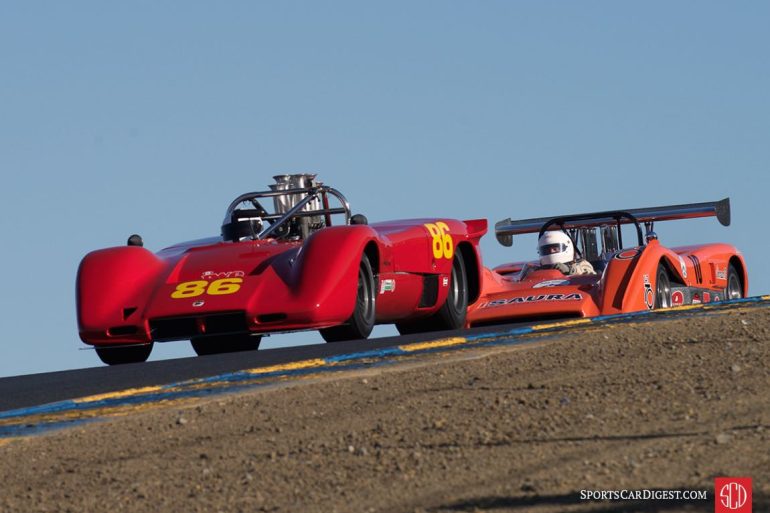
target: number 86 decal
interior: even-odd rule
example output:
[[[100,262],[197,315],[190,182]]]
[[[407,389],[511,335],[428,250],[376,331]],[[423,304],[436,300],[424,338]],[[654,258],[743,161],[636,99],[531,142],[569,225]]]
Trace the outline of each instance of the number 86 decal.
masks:
[[[439,259],[443,258],[448,259],[452,258],[454,249],[451,235],[448,233],[450,229],[446,223],[442,222],[435,223],[428,223],[424,225],[429,232],[432,238],[432,250],[434,259]]]
[[[179,283],[170,296],[174,299],[182,299],[196,297],[204,294],[211,295],[227,295],[235,293],[240,289],[243,278],[227,278],[217,280],[210,282],[202,280],[185,282]]]

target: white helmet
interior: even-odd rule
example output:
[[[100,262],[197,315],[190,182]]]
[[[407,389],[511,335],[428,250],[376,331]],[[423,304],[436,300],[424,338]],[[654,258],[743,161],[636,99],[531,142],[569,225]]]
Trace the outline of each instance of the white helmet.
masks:
[[[548,231],[539,238],[538,243],[538,250],[540,257],[540,264],[544,266],[557,264],[561,263],[565,264],[574,261],[574,246],[572,240],[567,234],[560,230]]]

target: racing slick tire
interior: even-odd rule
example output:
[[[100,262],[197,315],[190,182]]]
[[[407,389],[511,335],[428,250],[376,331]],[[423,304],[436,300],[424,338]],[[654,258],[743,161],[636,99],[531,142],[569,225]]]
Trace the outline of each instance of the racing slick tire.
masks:
[[[743,290],[742,281],[740,275],[734,266],[730,264],[728,269],[727,286],[725,294],[727,300],[738,299],[743,298]]]
[[[129,346],[125,347],[118,346],[106,347],[95,347],[98,356],[102,362],[108,365],[116,365],[132,363],[139,363],[144,362],[148,359],[153,347],[153,343]]]
[[[367,338],[373,329],[375,322],[376,290],[377,290],[375,277],[367,255],[363,253],[359,268],[356,302],[353,314],[345,324],[319,330],[325,342],[334,342]]]
[[[670,308],[672,304],[671,280],[665,265],[659,264],[656,275],[656,288],[654,304],[654,309]]]
[[[436,313],[427,318],[404,322],[395,324],[401,335],[433,331],[450,330],[464,328],[469,298],[467,275],[464,260],[460,254],[455,254],[453,262],[450,280],[450,286],[446,301]]]
[[[196,354],[199,356],[246,351],[257,350],[259,346],[262,337],[258,335],[240,334],[242,335],[222,335],[192,338],[190,342]]]

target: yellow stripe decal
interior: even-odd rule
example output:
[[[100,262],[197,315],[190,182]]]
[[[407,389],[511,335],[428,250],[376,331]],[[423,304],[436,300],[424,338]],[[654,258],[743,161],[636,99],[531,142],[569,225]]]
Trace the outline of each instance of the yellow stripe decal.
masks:
[[[468,341],[465,337],[452,337],[454,338],[441,339],[433,341],[421,343],[410,344],[398,346],[398,348],[406,352],[411,352],[435,348],[441,347],[445,347],[462,344]]]

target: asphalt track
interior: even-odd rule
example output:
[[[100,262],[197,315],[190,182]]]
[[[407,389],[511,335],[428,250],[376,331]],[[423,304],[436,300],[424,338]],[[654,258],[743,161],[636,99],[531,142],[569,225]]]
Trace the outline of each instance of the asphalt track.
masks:
[[[679,317],[717,315],[753,308],[770,308],[770,295],[726,302],[601,317],[548,321],[532,324],[509,324],[474,329],[432,333],[405,337],[393,337],[200,357],[13,377],[0,380],[0,445],[17,439],[155,408],[181,406],[202,398],[305,380],[319,379],[332,373],[341,373],[419,359],[423,355],[497,346],[523,345],[558,337],[567,331],[627,323],[646,323]]]
[[[131,364],[110,367],[104,366],[74,370],[0,378],[0,412],[38,406],[62,401],[123,391],[225,375],[248,369],[268,368],[300,362],[341,359],[350,361],[349,355],[381,358],[391,348],[395,349],[428,341],[454,340],[511,339],[539,330],[551,333],[586,323],[595,324],[662,319],[675,315],[701,315],[736,307],[768,304],[769,295],[735,301],[677,308],[666,310],[561,322],[557,320],[538,323],[516,323],[461,330],[428,333],[424,334],[301,346]],[[516,343],[526,343],[525,339]]]
[[[279,365],[303,360],[316,359],[393,347],[432,340],[462,336],[476,336],[510,331],[535,325],[533,323],[516,323],[461,330],[455,330],[412,335],[299,346],[197,357],[184,358],[114,366],[102,366],[82,369],[0,378],[0,412],[82,397],[129,389],[159,385],[230,373],[244,369]],[[168,343],[189,343],[181,341]]]

